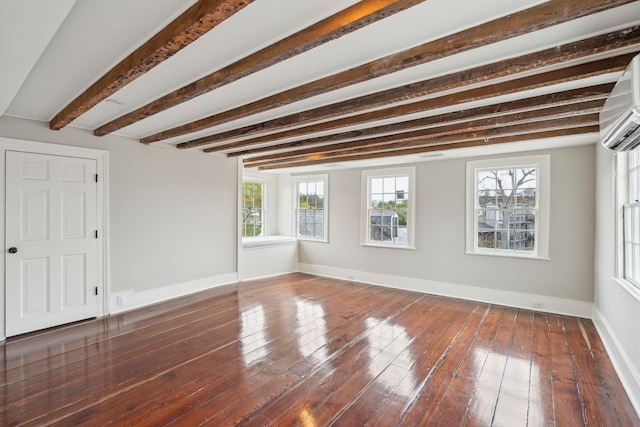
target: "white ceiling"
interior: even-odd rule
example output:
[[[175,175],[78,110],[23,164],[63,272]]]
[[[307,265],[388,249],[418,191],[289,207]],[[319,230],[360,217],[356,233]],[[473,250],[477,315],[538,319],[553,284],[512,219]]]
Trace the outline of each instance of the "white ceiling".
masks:
[[[55,0],[0,0],[0,37],[13,41],[0,47],[2,74],[0,81],[0,113],[47,122],[93,82],[194,3],[194,0]],[[227,110],[284,90],[426,42],[544,2],[540,0],[428,0],[420,4],[304,53],[120,130],[118,134],[136,139],[203,117]],[[256,0],[248,6],[172,57],[119,91],[110,98],[124,102],[123,106],[104,101],[74,121],[71,126],[93,129],[174,90],[354,4],[355,0],[302,1],[298,0]],[[181,142],[220,131],[260,122],[295,112],[508,58],[640,24],[640,0],[614,9],[448,57],[218,126],[207,130],[165,141],[170,148]],[[596,78],[594,82],[616,81],[617,74]],[[559,88],[546,88],[530,92],[534,95],[552,92]],[[430,111],[428,115],[466,107],[460,106]],[[490,103],[485,101],[469,104],[473,106]],[[561,89],[572,88],[569,82]]]

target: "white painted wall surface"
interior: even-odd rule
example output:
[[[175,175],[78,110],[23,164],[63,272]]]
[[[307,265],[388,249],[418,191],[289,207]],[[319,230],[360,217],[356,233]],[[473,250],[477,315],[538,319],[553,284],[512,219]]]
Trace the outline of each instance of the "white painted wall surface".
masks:
[[[423,280],[440,284],[451,284],[549,297],[588,303],[593,303],[593,282],[595,154],[594,145],[517,154],[551,154],[551,210],[550,261],[473,255],[465,255],[465,160],[441,160],[417,164],[416,250],[407,250],[360,246],[360,186],[361,170],[330,171],[330,208],[329,243],[299,241],[299,258],[301,266],[311,265]]]
[[[638,337],[638,325],[640,325],[640,302],[618,284],[615,280],[615,226],[614,157],[614,153],[598,146],[597,152],[596,219],[596,241],[594,265],[595,269],[595,306],[594,321],[607,347],[608,352],[638,413],[640,413],[640,341]]]
[[[110,151],[110,285],[112,293],[128,291],[145,292],[205,279],[211,282],[233,280],[236,275],[236,218],[237,164],[235,159],[191,153],[179,153],[158,147],[142,145],[130,139],[111,135],[101,138],[95,137],[88,131],[69,127],[57,132],[49,131],[47,123],[6,117],[0,118],[0,136],[28,140],[103,149]]]

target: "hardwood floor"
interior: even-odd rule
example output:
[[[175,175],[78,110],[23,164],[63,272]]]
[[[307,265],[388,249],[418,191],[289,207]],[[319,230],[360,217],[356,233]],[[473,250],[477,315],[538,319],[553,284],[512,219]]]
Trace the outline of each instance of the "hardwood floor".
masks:
[[[296,274],[223,287],[123,314],[10,339],[2,345],[0,425],[148,425],[223,426],[227,425],[374,426],[453,426],[457,425],[498,426],[640,426],[640,422],[614,371],[591,321],[587,320]]]

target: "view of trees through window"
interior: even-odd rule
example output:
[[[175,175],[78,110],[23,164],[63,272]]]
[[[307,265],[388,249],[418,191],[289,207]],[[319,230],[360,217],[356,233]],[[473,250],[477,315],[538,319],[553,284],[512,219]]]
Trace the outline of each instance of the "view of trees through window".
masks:
[[[409,176],[393,176],[391,177],[371,177],[369,181],[369,207],[368,211],[369,225],[369,240],[376,242],[389,242],[406,244],[408,242],[407,227],[407,221],[409,198]]]
[[[537,207],[537,168],[511,168],[495,170],[477,170],[476,207],[478,248],[520,251],[534,251],[535,247]]]
[[[242,186],[242,237],[254,237],[263,235],[264,221],[264,207],[263,203],[264,185],[262,182],[254,181],[243,181]]]
[[[296,216],[297,222],[296,226],[297,232],[299,237],[322,238],[326,237],[324,227],[325,222],[324,201],[325,194],[324,189],[324,181],[320,180],[316,181],[305,181],[297,183],[297,211]]]

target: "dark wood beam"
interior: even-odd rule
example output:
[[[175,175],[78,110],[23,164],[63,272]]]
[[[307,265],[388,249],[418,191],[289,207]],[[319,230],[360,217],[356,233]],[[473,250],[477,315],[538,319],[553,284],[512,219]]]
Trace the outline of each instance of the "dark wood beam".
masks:
[[[632,0],[550,0],[542,4],[480,25],[407,50],[384,57],[331,76],[314,81],[229,111],[195,121],[143,138],[140,142],[149,143],[203,130],[222,123],[285,105],[324,93],[395,72],[489,44],[504,40],[626,4]]]
[[[599,125],[588,125],[579,127],[536,132],[530,133],[495,137],[486,139],[483,137],[442,144],[429,145],[391,151],[383,152],[361,154],[350,156],[340,156],[328,158],[323,158],[304,161],[295,161],[288,163],[283,163],[263,166],[258,168],[260,170],[268,170],[297,167],[340,162],[371,159],[376,158],[408,155],[447,150],[516,142],[538,139],[543,139],[555,137],[575,135],[589,133],[599,133]]]
[[[236,136],[248,136],[259,132],[296,127],[308,123],[387,105],[417,97],[421,97],[436,93],[515,74],[588,56],[607,51],[640,44],[640,27],[634,27],[549,49],[443,76],[372,94],[293,114],[257,124],[198,139],[203,142]]]
[[[594,76],[623,71],[636,53],[632,53],[542,73],[471,89],[411,103],[363,113],[356,115],[316,124],[225,144],[224,147],[232,149],[280,140],[285,138],[296,137],[329,130],[412,114],[474,101],[483,100],[502,95],[550,86],[570,81],[574,81]],[[190,148],[190,145],[179,144],[178,148]]]
[[[102,136],[168,109],[194,98],[309,50],[420,3],[426,0],[364,0],[282,40],[275,43],[232,64],[193,82],[125,115],[118,118],[94,130],[95,135]]]
[[[564,107],[568,109],[577,109],[577,104],[596,102],[601,106],[615,84],[611,83],[590,87],[577,89],[502,103],[449,113],[390,124],[344,132],[301,140],[247,149],[228,153],[228,157],[244,156],[271,151],[293,149],[318,145],[324,143],[368,137],[379,134],[395,133],[410,130],[444,125],[448,123],[465,121],[521,112],[532,112],[537,115],[540,109],[552,107]],[[202,150],[206,152],[219,151],[214,147]]]
[[[282,152],[273,154],[253,157],[244,159],[243,163],[247,166],[252,166],[260,163],[312,154],[333,153],[340,153],[355,150],[365,151],[370,148],[377,149],[383,149],[391,143],[398,143],[437,138],[445,136],[503,128],[508,126],[513,128],[514,125],[529,125],[535,128],[553,120],[557,123],[563,123],[558,119],[566,119],[565,123],[567,123],[574,127],[573,118],[588,115],[591,119],[600,112],[604,100],[596,100],[572,105],[566,105],[473,120],[451,124],[370,138],[363,139]]]
[[[335,145],[331,148],[327,147],[304,154],[286,153],[291,155],[286,157],[270,159],[259,162],[248,159],[244,165],[248,167],[317,159],[374,152],[386,152],[422,146],[482,138],[493,138],[506,135],[521,134],[584,126],[597,125],[599,121],[599,113],[584,114],[546,118],[542,120],[521,122],[515,121],[511,124],[507,123],[501,124],[486,119],[472,124],[467,128],[463,126],[445,126],[441,131],[437,131],[430,134],[426,132],[411,132],[407,135],[393,135],[389,137],[380,137],[375,140],[361,143],[357,141],[349,143]]]
[[[177,18],[110,70],[64,108],[50,121],[49,125],[52,130],[59,130],[106,98],[144,74],[199,38],[228,18],[255,0],[199,0]]]

